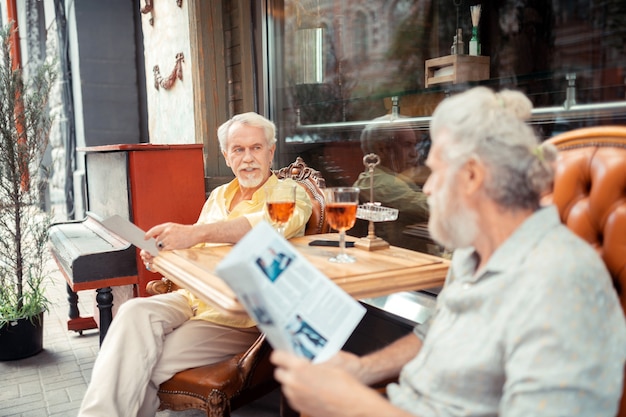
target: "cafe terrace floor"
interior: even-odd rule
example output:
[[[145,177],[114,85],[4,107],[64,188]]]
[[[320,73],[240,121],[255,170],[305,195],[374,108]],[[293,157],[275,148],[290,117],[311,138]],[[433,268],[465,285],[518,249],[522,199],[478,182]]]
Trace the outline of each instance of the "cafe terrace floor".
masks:
[[[99,345],[99,335],[97,330],[84,331],[82,335],[67,330],[68,310],[67,294],[64,279],[60,273],[55,272],[47,288],[47,297],[52,301],[50,310],[44,316],[44,350],[33,357],[15,361],[5,361],[0,363],[0,417],[39,417],[50,416],[61,417],[76,416],[82,399],[87,387]],[[272,417],[279,416],[280,393],[276,391],[250,405],[233,412],[232,417]],[[80,291],[79,296],[79,306],[82,316],[93,315],[95,291]],[[183,412],[161,411],[156,417],[197,417],[207,415],[197,409]]]

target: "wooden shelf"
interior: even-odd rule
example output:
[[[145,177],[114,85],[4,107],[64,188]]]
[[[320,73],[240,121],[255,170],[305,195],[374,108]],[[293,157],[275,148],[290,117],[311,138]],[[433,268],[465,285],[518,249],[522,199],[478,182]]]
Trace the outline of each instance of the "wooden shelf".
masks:
[[[450,55],[426,60],[425,65],[425,88],[433,85],[445,83],[457,83],[469,81],[476,81],[488,79],[490,75],[489,67],[490,63],[490,57],[486,56],[456,55]]]

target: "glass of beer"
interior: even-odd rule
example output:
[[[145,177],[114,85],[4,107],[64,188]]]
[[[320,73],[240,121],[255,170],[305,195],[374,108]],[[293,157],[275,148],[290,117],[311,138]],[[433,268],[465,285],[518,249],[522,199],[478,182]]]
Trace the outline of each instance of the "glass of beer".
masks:
[[[266,214],[272,224],[279,233],[284,236],[285,226],[292,216],[295,208],[296,190],[297,184],[280,182],[278,184],[264,187],[266,199]]]
[[[336,256],[329,259],[331,262],[342,263],[352,263],[357,259],[345,253],[345,232],[353,227],[355,223],[359,197],[359,188],[355,187],[332,187],[324,189],[325,200],[326,204],[325,208],[325,212],[328,222],[331,227],[339,232],[339,252]]]

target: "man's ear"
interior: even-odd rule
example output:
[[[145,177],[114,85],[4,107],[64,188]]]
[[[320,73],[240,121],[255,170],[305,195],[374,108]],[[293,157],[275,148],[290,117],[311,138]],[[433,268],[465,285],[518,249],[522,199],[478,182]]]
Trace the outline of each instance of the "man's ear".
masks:
[[[276,147],[276,143],[274,143],[270,148],[271,157],[270,159],[273,163],[274,154],[275,156]]]
[[[473,195],[479,190],[483,188],[486,176],[486,168],[483,163],[471,157],[460,170],[460,178],[463,182],[463,186],[462,190],[468,195]]]
[[[386,141],[377,141],[370,146],[371,152],[369,153],[373,153],[376,154],[380,157],[381,161],[381,165],[385,165],[384,161],[389,157],[390,152],[389,147],[385,142]]]
[[[227,155],[226,151],[222,151],[222,154],[224,158],[225,162],[228,167],[230,167],[230,163],[227,157]]]

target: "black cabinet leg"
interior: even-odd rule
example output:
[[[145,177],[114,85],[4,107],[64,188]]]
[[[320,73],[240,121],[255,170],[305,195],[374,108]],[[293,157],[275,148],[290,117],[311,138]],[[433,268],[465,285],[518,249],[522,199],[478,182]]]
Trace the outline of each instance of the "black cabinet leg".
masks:
[[[97,306],[99,310],[100,314],[100,324],[99,328],[100,338],[100,345],[101,345],[112,321],[112,316],[113,296],[112,292],[111,287],[104,287],[96,290],[97,294],[96,296]]]
[[[77,293],[72,290],[69,284],[66,284],[67,294],[68,292],[69,312],[69,319],[75,319],[81,316],[78,307],[78,300],[79,298]]]

